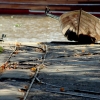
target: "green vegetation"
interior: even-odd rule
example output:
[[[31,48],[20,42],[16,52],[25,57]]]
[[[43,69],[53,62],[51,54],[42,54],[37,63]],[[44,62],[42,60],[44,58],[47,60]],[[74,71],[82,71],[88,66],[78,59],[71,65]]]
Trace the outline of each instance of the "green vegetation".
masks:
[[[1,54],[4,50],[1,46],[0,48],[0,52]]]
[[[15,27],[20,27],[22,25],[20,24],[15,24],[14,28]]]

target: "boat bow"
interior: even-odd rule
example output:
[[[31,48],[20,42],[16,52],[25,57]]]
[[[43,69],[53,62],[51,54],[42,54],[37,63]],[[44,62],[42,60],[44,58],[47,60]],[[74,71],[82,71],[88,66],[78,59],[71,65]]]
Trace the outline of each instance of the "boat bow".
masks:
[[[74,10],[76,11],[72,11],[67,13],[62,14],[59,18],[59,19],[61,26],[62,32],[64,35],[65,36],[66,36],[68,40],[72,40],[85,43],[85,42],[87,43],[91,43],[92,41],[92,43],[96,42],[100,40],[100,19],[82,10]]]

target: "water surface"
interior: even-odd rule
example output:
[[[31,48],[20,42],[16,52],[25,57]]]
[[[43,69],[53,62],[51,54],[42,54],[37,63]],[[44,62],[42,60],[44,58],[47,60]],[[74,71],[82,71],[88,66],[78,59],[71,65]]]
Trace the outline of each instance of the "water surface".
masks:
[[[0,15],[0,35],[2,34],[6,34],[7,38],[6,36],[5,41],[11,41],[28,42],[40,42],[57,41],[65,41],[67,40],[63,35],[61,31],[60,25],[59,21],[49,17],[45,16],[29,15]]]

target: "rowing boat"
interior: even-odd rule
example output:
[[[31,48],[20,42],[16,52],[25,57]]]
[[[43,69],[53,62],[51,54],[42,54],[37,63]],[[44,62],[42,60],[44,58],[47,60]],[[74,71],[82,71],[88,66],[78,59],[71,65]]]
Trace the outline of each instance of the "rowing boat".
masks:
[[[59,18],[60,23],[62,32],[67,39],[73,41],[73,40],[76,41],[83,43],[94,43],[98,41],[100,41],[100,19],[91,14],[86,12],[82,10],[74,10],[76,11],[72,11],[67,13],[62,14]]]

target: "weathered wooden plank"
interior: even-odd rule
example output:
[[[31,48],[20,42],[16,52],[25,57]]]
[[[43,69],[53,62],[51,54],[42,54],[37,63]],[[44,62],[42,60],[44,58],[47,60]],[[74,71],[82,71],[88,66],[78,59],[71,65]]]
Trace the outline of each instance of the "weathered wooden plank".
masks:
[[[18,91],[14,91],[7,89],[3,90],[0,90],[0,100],[19,100],[20,97],[23,97],[23,93],[22,93]]]
[[[30,69],[10,69],[9,71],[9,69],[5,71],[0,77],[1,79],[5,78],[3,79],[7,78],[11,79],[9,78],[14,79],[30,79],[32,77],[29,77],[35,74],[31,72]]]
[[[12,81],[0,82],[0,100],[19,100],[19,98],[24,96],[24,92],[20,92],[19,89],[20,89],[24,86],[28,85],[30,83],[22,82],[18,82],[14,80]]]
[[[15,62],[19,62],[23,61],[34,60],[41,59],[43,55],[43,53],[30,52],[28,53],[20,53],[14,56],[10,59],[10,61]]]

